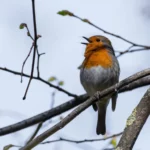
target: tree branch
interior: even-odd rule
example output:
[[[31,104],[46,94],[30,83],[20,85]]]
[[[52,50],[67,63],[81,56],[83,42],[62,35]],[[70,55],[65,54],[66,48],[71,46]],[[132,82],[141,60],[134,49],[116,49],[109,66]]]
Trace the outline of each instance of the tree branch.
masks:
[[[36,21],[35,6],[35,0],[32,0],[32,4],[33,18],[34,33],[34,44],[33,42],[34,46],[33,57],[32,61],[32,65],[30,78],[25,92],[23,99],[24,101],[26,98],[26,97],[30,84],[33,77],[34,69],[35,61],[37,46],[37,30]]]
[[[98,100],[101,101],[104,99],[101,99],[110,94],[116,93],[114,92],[118,91],[123,87],[134,81],[139,79],[148,75],[150,75],[150,69],[148,69],[143,71],[142,71],[131,76],[125,79],[113,86],[107,89],[102,91],[102,92],[99,91],[94,94],[95,95],[89,98],[89,99],[79,106],[63,119],[58,123],[54,126],[49,129],[34,139],[29,143],[20,149],[21,150],[28,150],[33,148],[43,141],[44,140],[67,125],[69,123],[75,118],[82,112],[94,103],[98,101]]]
[[[133,111],[132,113],[127,120],[126,127],[124,130],[123,134],[119,143],[117,147],[117,150],[131,150],[133,147],[143,126],[145,123],[150,113],[150,88],[149,88],[138,105]]]
[[[150,50],[150,48],[144,47],[146,48],[134,49],[131,50],[129,49],[122,52],[118,52],[119,54],[117,57],[117,58],[123,55],[124,54],[130,53],[143,51],[148,50]]]
[[[36,80],[41,81],[41,82],[46,84],[47,85],[56,89],[59,91],[64,93],[68,95],[69,96],[76,98],[78,96],[76,95],[71,93],[58,86],[56,86],[48,82],[42,78],[41,77],[37,77],[33,76],[32,78]],[[19,75],[21,75],[25,77],[30,78],[30,75],[28,75],[24,73],[23,74],[19,72],[12,70],[6,68],[0,67],[0,71],[1,70],[17,75],[21,76]]]
[[[118,136],[122,135],[123,132],[120,132],[120,133],[109,136],[105,138],[97,139],[92,139],[78,140],[73,140],[62,138],[60,138],[56,140],[47,141],[40,143],[43,144],[47,144],[57,142],[62,142],[60,141],[64,142],[62,141],[74,143],[80,144],[78,143],[92,142],[104,141]]]
[[[68,15],[72,17],[76,18],[83,22],[87,23],[92,26],[96,28],[106,34],[113,36],[126,42],[130,44],[131,44],[132,47],[136,46],[139,47],[150,48],[150,46],[138,44],[126,39],[127,38],[125,38],[121,36],[107,31],[99,27],[87,19],[84,19],[78,16],[67,10],[64,10],[60,11],[57,13],[63,16]]]
[[[119,35],[109,32],[104,29],[103,29],[100,27],[96,25],[87,19],[84,19],[78,16],[67,10],[61,10],[63,11],[59,11],[58,14],[64,16],[68,15],[69,16],[76,18],[83,22],[87,23],[92,26],[106,34],[110,35],[124,41],[125,42],[130,44],[130,48],[128,48],[128,49],[121,52],[119,51],[114,51],[120,54],[116,57],[119,57],[123,55],[123,54],[137,52],[139,51],[150,50],[150,46],[138,44],[131,41]],[[140,49],[135,49],[131,50],[129,49],[133,48],[136,47],[140,47]]]
[[[38,55],[37,62],[37,77],[40,77],[40,66],[39,68],[40,62],[40,57],[46,53],[42,53],[40,54],[37,47],[37,57]]]
[[[81,95],[74,99],[70,100],[69,101],[58,106],[52,109],[39,114],[30,118],[14,124],[12,125],[7,126],[2,128],[0,128],[0,136],[12,133],[28,127],[43,121],[45,121],[63,113],[75,107],[84,102],[88,99],[88,97],[85,93],[84,95]],[[118,91],[120,93],[128,91],[141,87],[145,86],[150,84],[150,76],[146,76],[148,77],[144,77],[125,86]],[[12,71],[7,69],[7,71],[18,75],[18,72],[10,72]],[[50,84],[43,80],[40,80],[40,81],[45,83],[49,85]],[[1,69],[6,71],[5,68],[0,68]],[[24,74],[22,74],[27,77],[29,76]],[[35,79],[39,80],[35,77],[34,79]]]
[[[0,135],[3,135],[11,133],[22,129],[30,126],[40,122],[43,121],[45,121],[69,110],[84,102],[89,97],[85,94],[83,95],[81,95],[76,99],[71,100],[54,108],[50,110],[30,118],[23,121],[17,123],[10,126],[5,127],[0,129]],[[149,85],[150,83],[150,76],[146,77],[145,77],[131,83],[120,89],[119,93],[135,89],[141,87],[145,85]]]
[[[22,78],[23,70],[24,70],[24,66],[32,51],[34,44],[35,43],[33,43],[28,54],[23,63],[21,73],[21,84],[23,80]]]

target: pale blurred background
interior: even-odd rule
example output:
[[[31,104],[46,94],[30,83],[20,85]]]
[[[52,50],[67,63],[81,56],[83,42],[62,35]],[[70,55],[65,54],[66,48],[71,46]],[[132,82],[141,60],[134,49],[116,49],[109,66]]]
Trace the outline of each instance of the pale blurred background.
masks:
[[[91,26],[76,19],[71,17],[63,17],[57,14],[58,11],[66,9],[81,17],[86,18],[100,27],[106,30],[124,37],[136,43],[146,45],[150,45],[150,32],[149,28],[150,24],[150,4],[149,0],[117,0],[113,1],[109,0],[81,0],[76,0],[72,1],[68,0],[57,0],[53,1],[45,0],[36,0],[36,10],[38,34],[42,35],[42,38],[38,40],[39,51],[47,54],[41,57],[40,66],[41,77],[47,80],[50,76],[56,76],[59,80],[63,80],[65,84],[64,84],[63,88],[78,95],[85,93],[85,92],[80,83],[79,76],[79,70],[76,68],[82,63],[85,46],[79,43],[84,41],[81,36],[104,35],[110,38],[116,50],[125,50],[129,45],[121,40],[105,34]],[[16,71],[21,71],[22,63],[27,55],[32,43],[29,37],[26,36],[26,30],[20,30],[18,26],[22,23],[27,23],[32,33],[33,33],[31,0],[22,1],[18,0],[0,0],[0,66],[15,70]],[[38,81],[33,80],[30,87],[27,97],[25,101],[22,100],[27,84],[28,80],[27,78],[23,78],[23,84],[20,83],[20,77],[1,71],[0,72],[0,96],[1,102],[0,113],[1,127],[20,121],[49,109],[51,101],[51,94],[55,90]],[[119,95],[116,111],[112,113],[110,105],[107,110],[107,131],[109,135],[121,132],[125,126],[127,118],[138,103],[145,92],[146,92],[147,86],[130,92],[124,93]],[[82,139],[101,138],[103,136],[97,136],[95,131],[97,118],[97,113],[90,107],[75,119],[71,123],[48,139],[47,140],[56,139],[60,137],[68,138],[78,140]],[[119,59],[121,70],[120,80],[129,76],[150,66],[150,51],[143,51],[145,52],[140,52],[122,55]],[[109,146],[108,145],[110,140],[107,141],[78,144],[63,142],[56,143],[37,146],[34,150],[45,150],[49,149],[56,150],[64,150],[68,149],[77,150],[101,150]],[[9,144],[19,145],[23,145],[35,129],[35,126],[6,136],[0,137],[0,149]],[[133,149],[136,150],[145,150],[149,148],[150,130],[150,120],[147,120]],[[61,92],[57,92],[55,99],[55,106],[63,103],[73,98],[71,98]],[[24,73],[30,73],[32,56],[25,65]],[[41,130],[40,133],[41,133],[55,124],[60,118],[56,117],[51,124]],[[62,115],[63,117],[67,115],[68,112]],[[16,150],[19,148],[12,148],[12,150]]]

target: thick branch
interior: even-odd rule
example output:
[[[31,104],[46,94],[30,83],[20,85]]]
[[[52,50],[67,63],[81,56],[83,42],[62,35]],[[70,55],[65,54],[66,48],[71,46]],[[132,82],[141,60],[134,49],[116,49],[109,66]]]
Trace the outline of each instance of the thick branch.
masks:
[[[149,88],[138,105],[133,111],[129,118],[127,120],[126,127],[124,131],[120,141],[117,147],[118,150],[132,150],[133,147],[143,126],[145,123],[150,113],[150,88]]]
[[[0,129],[0,135],[5,135],[10,133],[15,132],[28,127],[43,121],[45,121],[63,113],[77,106],[87,100],[88,96],[85,94],[83,95],[81,95],[74,99],[70,100],[69,101],[58,106],[50,110],[44,112],[28,119],[22,121],[6,127]],[[148,76],[143,78],[142,78],[127,85],[120,89],[119,92],[120,93],[130,90],[131,90],[148,85],[150,84],[150,76]],[[49,84],[44,80],[40,80],[40,81],[44,82],[43,81],[47,83],[45,84]],[[23,74],[23,76],[28,77],[28,75]],[[1,69],[6,71],[5,68],[0,68]],[[18,72],[12,72],[13,73],[18,74]],[[10,70],[6,70],[9,71],[11,72],[12,71]],[[35,77],[34,79],[35,79],[39,80]]]
[[[1,136],[4,135],[14,132],[15,132],[28,127],[43,121],[45,121],[63,113],[77,106],[87,100],[88,96],[86,94],[78,96],[78,98],[70,100],[69,101],[58,106],[50,110],[44,112],[28,119],[22,121],[5,127],[0,129],[0,134]],[[142,78],[127,85],[120,89],[119,92],[120,93],[130,90],[131,90],[148,85],[150,84],[150,76],[148,76],[143,78]]]
[[[95,95],[89,98],[89,99],[79,106],[68,115],[61,121],[54,126],[49,129],[34,139],[29,143],[20,149],[21,150],[28,150],[34,148],[36,146],[44,140],[58,131],[64,127],[75,118],[82,112],[94,103],[98,101],[102,101],[104,97],[112,93],[114,93],[123,87],[136,80],[140,78],[145,76],[150,75],[150,69],[146,69],[148,70],[145,70],[133,75],[134,76],[129,77],[113,86],[107,89],[102,91],[102,92],[99,91],[94,94]]]

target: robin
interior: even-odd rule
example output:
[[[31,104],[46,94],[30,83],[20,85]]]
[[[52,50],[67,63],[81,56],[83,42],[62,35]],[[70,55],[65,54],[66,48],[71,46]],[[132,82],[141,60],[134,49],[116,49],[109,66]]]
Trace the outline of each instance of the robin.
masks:
[[[119,82],[120,69],[118,61],[115,55],[114,50],[111,43],[109,39],[103,36],[97,35],[89,38],[83,37],[83,38],[87,40],[87,43],[81,43],[86,45],[84,56],[85,57],[83,62],[81,66],[80,67],[80,80],[82,85],[86,91],[89,96],[95,95],[94,94],[98,91],[102,91],[115,84]],[[106,126],[105,124],[106,110],[111,97],[112,103],[112,110],[114,111],[116,107],[117,95],[117,91],[116,93],[108,95],[108,96],[97,102],[93,105],[94,111],[98,110],[98,117],[96,133],[99,135],[100,134],[104,135],[106,132]]]

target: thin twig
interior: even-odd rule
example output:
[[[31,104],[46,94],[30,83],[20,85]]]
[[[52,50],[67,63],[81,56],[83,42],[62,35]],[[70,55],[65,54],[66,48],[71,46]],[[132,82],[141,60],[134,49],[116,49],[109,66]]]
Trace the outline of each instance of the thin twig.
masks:
[[[77,140],[71,140],[69,139],[61,138],[54,140],[42,142],[41,144],[47,144],[57,142],[62,142],[60,141],[64,142],[63,141],[65,142],[78,143],[76,144],[88,142],[93,142],[104,141],[118,136],[122,135],[123,132],[120,132],[120,133],[109,136],[105,138],[97,139],[91,139]]]
[[[106,34],[113,36],[122,40],[134,46],[142,47],[146,48],[150,48],[150,46],[143,45],[135,43],[129,40],[128,40],[125,38],[121,36],[107,31],[99,27],[87,19],[84,19],[72,13],[70,13],[71,15],[70,16],[74,17],[82,21],[87,23],[101,31],[105,33]]]
[[[35,0],[32,0],[32,4],[33,18],[34,33],[34,49],[33,53],[32,66],[30,78],[26,89],[25,93],[23,97],[23,100],[27,99],[26,98],[27,93],[32,79],[33,77],[34,69],[35,61],[37,46],[37,33],[36,20],[35,5]]]
[[[37,57],[38,55],[37,62],[37,77],[40,77],[40,67],[39,69],[40,61],[40,57],[46,53],[42,53],[40,54],[37,47]]]
[[[121,36],[110,32],[105,30],[106,29],[103,29],[100,27],[96,25],[87,19],[84,19],[78,16],[67,10],[65,10],[61,11],[65,13],[65,14],[78,19],[83,22],[87,23],[92,26],[106,34],[110,35],[124,41],[125,42],[129,43],[130,44],[131,44],[129,49],[126,50],[122,52],[118,52],[120,53],[118,56],[118,57],[124,54],[132,52],[136,52],[136,50],[130,51],[131,48],[135,47],[139,47],[143,48],[137,51],[148,50],[150,49],[150,46],[139,44],[133,42]],[[61,14],[59,11],[58,14]]]
[[[117,52],[120,54],[116,57],[119,57],[124,54],[129,53],[138,52],[146,50],[150,50],[150,48],[140,48],[138,49],[126,50],[122,52]]]
[[[30,138],[26,143],[27,144],[33,140],[38,133],[41,128],[43,124],[43,122],[39,123],[36,129],[33,134]]]
[[[25,26],[27,30],[27,34],[32,40],[33,42],[34,40],[34,39],[31,34],[27,25],[26,23],[26,26]]]
[[[3,150],[7,150],[11,148],[21,148],[22,146],[10,144],[5,146],[4,146]]]
[[[33,43],[28,54],[26,58],[23,63],[21,73],[21,84],[23,80],[22,78],[23,76],[22,77],[24,66],[32,51],[34,45]]]
[[[47,81],[40,77],[36,77],[34,76],[31,78],[42,82],[43,83],[44,83],[49,86],[58,90],[59,91],[64,93],[68,95],[69,96],[76,98],[78,97],[78,96],[67,91],[59,86],[54,85],[51,83]],[[20,72],[19,72],[12,70],[6,68],[0,67],[0,70],[2,70],[16,75],[21,76],[21,75],[25,77],[30,78],[30,75],[28,75],[24,73],[23,74]]]
[[[123,87],[143,77],[150,75],[150,69],[146,69],[129,77],[125,79],[113,86],[112,86],[109,88],[100,92],[99,91],[94,94],[95,95],[89,98],[89,99],[79,106],[68,115],[61,121],[54,126],[49,129],[37,137],[29,143],[20,149],[21,150],[26,150],[34,148],[36,146],[44,140],[58,131],[64,127],[75,118],[82,112],[94,103],[98,101],[102,101],[104,97],[112,93],[116,92],[116,90],[118,91]]]

